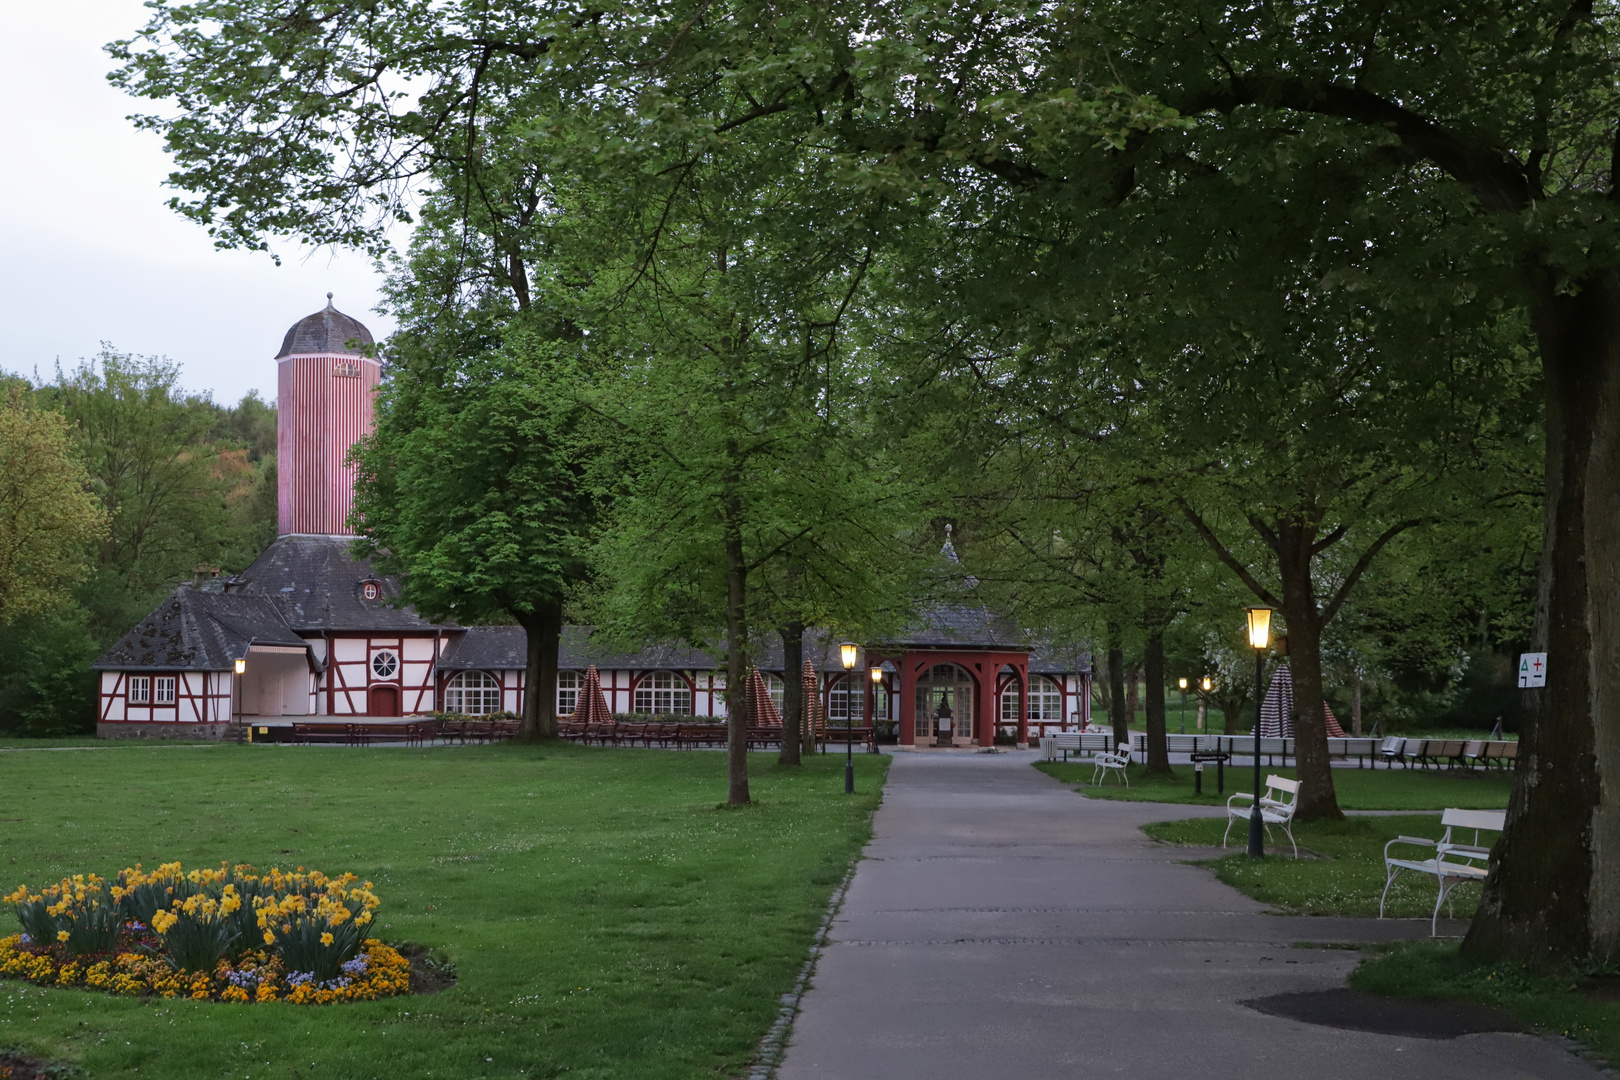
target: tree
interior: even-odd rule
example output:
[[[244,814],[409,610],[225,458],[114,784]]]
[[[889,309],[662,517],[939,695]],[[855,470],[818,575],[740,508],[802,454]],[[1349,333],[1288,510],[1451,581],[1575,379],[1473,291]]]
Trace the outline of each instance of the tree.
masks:
[[[69,428],[60,414],[38,407],[25,387],[13,383],[4,388],[5,398],[0,410],[0,621],[11,622],[23,616],[45,613],[70,599],[71,591],[89,572],[89,550],[107,535],[107,515],[89,490],[90,478],[72,444]]]
[[[555,736],[557,660],[566,594],[584,575],[584,550],[595,507],[583,479],[590,418],[576,397],[580,375],[572,346],[513,325],[499,342],[471,343],[450,332],[407,336],[395,344],[395,360],[379,397],[375,429],[353,451],[358,466],[354,518],[359,548],[387,572],[403,574],[403,598],[430,617],[474,623],[511,617],[524,627],[528,638],[523,733],[529,739]]]

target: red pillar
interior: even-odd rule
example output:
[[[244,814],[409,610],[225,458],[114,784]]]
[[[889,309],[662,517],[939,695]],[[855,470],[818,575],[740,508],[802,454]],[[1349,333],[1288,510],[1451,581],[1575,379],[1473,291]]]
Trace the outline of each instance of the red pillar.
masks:
[[[1027,662],[1016,667],[1021,684],[1019,721],[1016,741],[1019,748],[1028,749],[1028,726],[1031,691]]]
[[[899,718],[899,741],[901,745],[914,746],[916,741],[915,730],[915,677],[911,655],[907,653],[902,657],[896,677],[898,684],[900,713]]]
[[[1000,665],[992,663],[993,670],[987,673],[983,669],[985,665],[976,665],[980,670],[978,681],[980,704],[977,727],[979,746],[984,747],[993,746],[996,720],[995,699],[996,675]]]

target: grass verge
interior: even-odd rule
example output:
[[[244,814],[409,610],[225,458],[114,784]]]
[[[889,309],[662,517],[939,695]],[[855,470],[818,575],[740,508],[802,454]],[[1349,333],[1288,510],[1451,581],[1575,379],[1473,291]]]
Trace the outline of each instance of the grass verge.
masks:
[[[1460,770],[1455,772],[1417,769],[1349,769],[1333,769],[1334,788],[1341,808],[1359,810],[1438,810],[1450,807],[1470,809],[1505,809],[1512,782],[1511,773]],[[1211,806],[1222,805],[1233,792],[1249,790],[1253,775],[1246,769],[1226,769],[1226,794],[1217,794],[1215,769],[1206,768],[1202,795],[1195,795],[1192,767],[1177,766],[1172,777],[1148,776],[1140,764],[1129,766],[1129,788],[1115,780],[1094,786],[1090,783],[1094,767],[1083,762],[1040,762],[1035,767],[1063,782],[1074,784],[1081,794],[1095,798]],[[1294,768],[1263,768],[1263,775],[1281,775],[1293,780],[1297,774]]]
[[[382,897],[378,936],[440,950],[457,965],[458,982],[440,994],[324,1007],[150,1001],[0,982],[0,1045],[77,1066],[96,1078],[259,1076],[470,1080],[477,1077],[708,1078],[740,1072],[792,984],[833,890],[868,836],[888,756],[856,755],[858,796],[842,794],[842,760],[816,754],[801,770],[778,768],[774,755],[756,754],[750,768],[756,806],[724,813],[725,754],[510,745],[416,750],[224,745],[182,753],[138,745],[82,754],[0,754],[0,885],[38,884],[78,872],[110,873],[135,861],[215,865],[221,860],[358,872]]]
[[[1408,997],[1469,1000],[1501,1007],[1529,1026],[1543,1032],[1576,1039],[1610,1061],[1620,1060],[1620,995],[1615,974],[1596,976],[1575,972],[1560,975],[1536,972],[1520,965],[1472,963],[1461,956],[1456,943],[1415,942],[1390,947],[1364,961],[1350,976],[1351,986],[1371,992]]]
[[[1302,858],[1295,860],[1286,837],[1274,827],[1266,860],[1249,860],[1244,852],[1247,836],[1244,822],[1232,826],[1229,854],[1207,862],[1221,881],[1262,902],[1290,914],[1360,917],[1376,917],[1385,880],[1383,845],[1398,834],[1436,839],[1444,832],[1437,817],[1424,816],[1353,817],[1339,822],[1300,823],[1293,827]],[[1227,823],[1223,817],[1153,823],[1143,828],[1149,836],[1171,844],[1218,848]],[[1405,872],[1390,890],[1386,914],[1397,917],[1430,917],[1436,892],[1433,879]],[[1453,910],[1458,917],[1471,917],[1478,903],[1479,887],[1465,885],[1455,889]]]

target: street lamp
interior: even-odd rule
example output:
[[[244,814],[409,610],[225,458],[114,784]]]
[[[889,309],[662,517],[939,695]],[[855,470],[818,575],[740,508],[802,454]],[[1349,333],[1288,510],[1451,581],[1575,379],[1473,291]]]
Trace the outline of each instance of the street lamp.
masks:
[[[1185,677],[1178,678],[1181,701],[1180,733],[1185,735],[1185,718],[1186,694],[1189,680]]]
[[[1265,650],[1268,649],[1272,608],[1257,606],[1246,609],[1248,641],[1256,656],[1254,746],[1254,786],[1247,853],[1250,858],[1263,858],[1263,826],[1261,802],[1261,726],[1260,722],[1263,688],[1263,667]]]
[[[1199,725],[1200,730],[1209,731],[1209,704],[1207,696],[1212,689],[1212,678],[1205,676],[1201,682],[1201,687],[1206,697],[1200,700]]]
[[[246,665],[245,657],[236,659],[234,663],[235,683],[233,696],[235,700],[236,710],[236,731],[238,744],[244,741],[244,734],[242,722],[242,677],[245,672]]]
[[[850,693],[848,675],[856,667],[858,659],[858,647],[856,643],[846,641],[840,644],[840,656],[842,665],[846,673],[846,753],[845,790],[846,794],[854,794],[854,784],[852,749],[852,725],[848,697]]]

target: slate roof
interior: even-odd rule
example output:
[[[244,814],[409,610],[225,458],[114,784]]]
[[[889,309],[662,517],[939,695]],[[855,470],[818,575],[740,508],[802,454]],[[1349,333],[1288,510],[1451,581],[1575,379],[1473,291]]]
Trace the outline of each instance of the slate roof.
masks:
[[[400,594],[399,582],[375,572],[368,561],[351,556],[351,539],[340,537],[280,536],[248,568],[223,584],[227,595],[242,594],[265,597],[275,601],[290,629],[305,631],[433,631],[441,628],[406,607],[393,607]],[[367,580],[379,583],[380,595],[377,600],[365,600],[361,589]]]
[[[246,655],[249,645],[305,646],[305,642],[287,627],[275,603],[262,597],[204,592],[182,585],[91,666],[96,669],[137,670],[184,670],[231,671],[235,660]]]
[[[289,329],[276,359],[292,355],[332,354],[345,355],[362,355],[356,348],[348,343],[355,340],[359,346],[369,346],[375,343],[368,329],[357,320],[336,310],[331,302],[332,293],[328,293],[328,304],[325,309],[302,318]]]

